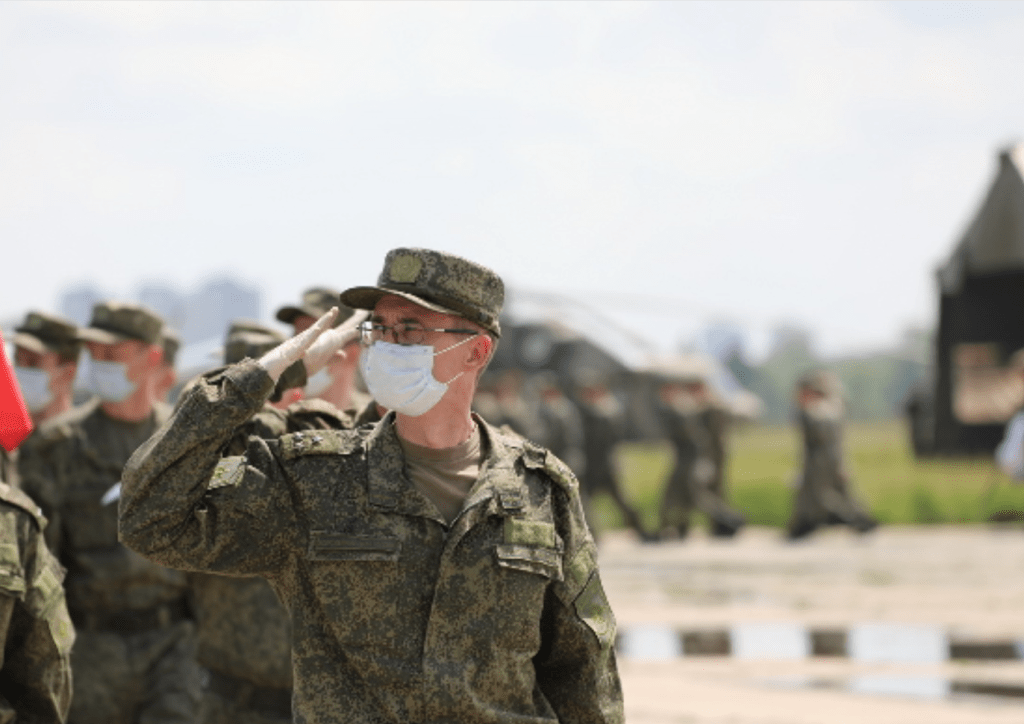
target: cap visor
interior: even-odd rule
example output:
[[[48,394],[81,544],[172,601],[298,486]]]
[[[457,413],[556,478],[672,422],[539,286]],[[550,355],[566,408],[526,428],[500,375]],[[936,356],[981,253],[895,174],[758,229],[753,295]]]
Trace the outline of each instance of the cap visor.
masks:
[[[137,338],[127,335],[118,334],[93,327],[87,327],[79,330],[78,336],[81,340],[95,342],[103,344],[116,344],[123,341],[132,340],[136,340]]]
[[[277,320],[287,324],[292,324],[297,317],[308,313],[301,309],[293,306],[286,306],[278,310],[275,316]]]
[[[380,299],[388,294],[403,298],[429,310],[444,314],[461,317],[465,316],[455,310],[430,302],[410,293],[396,290],[377,287],[356,287],[347,290],[340,295],[341,302],[354,309],[373,310]]]
[[[30,334],[20,332],[16,332],[12,339],[13,342],[16,347],[21,347],[34,353],[43,354],[50,351],[55,351],[50,348],[40,339]]]

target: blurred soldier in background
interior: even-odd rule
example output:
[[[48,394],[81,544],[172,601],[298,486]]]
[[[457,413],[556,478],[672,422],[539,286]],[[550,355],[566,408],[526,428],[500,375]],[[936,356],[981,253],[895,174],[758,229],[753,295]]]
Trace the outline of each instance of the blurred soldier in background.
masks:
[[[580,492],[592,531],[596,532],[592,503],[594,496],[602,492],[608,493],[621,512],[627,525],[633,529],[642,540],[649,540],[653,538],[643,527],[636,511],[626,499],[619,485],[614,454],[616,446],[625,436],[625,409],[609,388],[605,378],[592,370],[583,370],[577,376],[576,399],[583,424],[585,464],[580,481]]]
[[[168,402],[168,394],[177,382],[177,374],[175,370],[176,357],[181,345],[181,337],[172,329],[164,325],[161,335],[160,344],[162,349],[162,353],[159,378],[156,384],[156,399],[162,402]]]
[[[520,436],[535,442],[539,441],[544,435],[535,396],[530,395],[524,384],[526,376],[522,370],[514,368],[497,371],[493,387],[501,424],[507,425]]]
[[[358,339],[348,345],[342,355],[333,358],[330,364],[310,378],[305,388],[305,397],[325,400],[340,410],[355,410],[357,415],[364,413],[364,422],[375,422],[379,416],[374,417],[375,407],[370,396],[357,388],[360,347]],[[279,321],[293,325],[295,335],[305,331],[321,316],[335,306],[340,310],[334,327],[358,315],[354,322],[361,322],[369,316],[363,311],[357,312],[342,304],[338,290],[326,287],[315,287],[304,291],[300,305],[281,307],[275,315]]]
[[[721,494],[722,466],[724,462],[724,423],[719,413],[713,411],[711,394],[703,378],[665,380],[659,387],[658,411],[675,452],[675,466],[664,492],[661,508],[660,532],[663,539],[684,538],[688,533],[691,514],[695,508],[709,517],[712,535],[733,536],[745,522],[745,518],[726,503]]]
[[[74,724],[195,723],[200,695],[194,622],[186,600],[187,576],[152,563],[117,542],[117,513],[121,471],[128,458],[169,417],[170,409],[156,398],[162,372],[161,318],[140,305],[109,302],[95,305],[89,327],[79,330],[91,357],[91,384],[99,399],[45,422],[39,432],[40,442],[25,451],[22,466],[25,489],[39,501],[51,523],[46,532],[48,542],[68,571],[66,583],[68,608],[79,634],[72,655],[74,690],[70,719]]]
[[[547,448],[570,467],[579,478],[585,470],[583,419],[578,409],[563,393],[558,383],[557,376],[554,372],[546,370],[533,375],[529,383],[539,399],[539,413],[541,424],[542,438],[536,441],[541,445]]]
[[[797,384],[797,400],[800,424],[804,442],[803,468],[799,478],[792,516],[788,525],[787,536],[792,540],[804,537],[823,525],[846,524],[861,532],[868,532],[878,524],[855,499],[849,486],[849,477],[843,460],[842,435],[844,408],[842,383],[833,372],[817,371],[801,377]]]
[[[42,532],[46,522],[38,508],[27,496],[0,480],[0,626],[0,644],[3,648],[0,663],[0,723],[60,724],[66,721],[72,690],[70,653],[74,638],[74,629],[68,614],[62,584],[65,572],[47,548]]]
[[[21,487],[16,455],[34,445],[39,439],[38,428],[44,422],[71,409],[73,402],[73,384],[77,371],[81,342],[78,338],[78,329],[73,323],[57,316],[37,311],[29,311],[21,325],[16,328],[14,338],[14,369],[21,392],[36,429],[9,458],[0,449],[0,477],[13,487]]]

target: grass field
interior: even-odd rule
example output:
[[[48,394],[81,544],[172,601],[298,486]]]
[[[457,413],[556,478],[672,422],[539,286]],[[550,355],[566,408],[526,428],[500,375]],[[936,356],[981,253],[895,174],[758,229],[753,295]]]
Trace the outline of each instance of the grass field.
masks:
[[[1024,485],[1017,485],[995,468],[990,459],[961,459],[915,460],[909,446],[905,425],[901,420],[870,423],[852,423],[846,429],[846,456],[854,490],[881,523],[918,524],[983,522],[995,514],[1024,510]],[[800,441],[795,427],[750,426],[733,430],[730,442],[730,456],[726,478],[729,500],[757,525],[784,526],[789,516],[792,494],[791,482],[800,467]],[[646,524],[653,530],[657,521],[660,495],[674,459],[667,443],[625,443],[616,450],[626,494],[637,505]],[[595,502],[598,527],[619,527],[623,523],[610,499],[603,497]]]

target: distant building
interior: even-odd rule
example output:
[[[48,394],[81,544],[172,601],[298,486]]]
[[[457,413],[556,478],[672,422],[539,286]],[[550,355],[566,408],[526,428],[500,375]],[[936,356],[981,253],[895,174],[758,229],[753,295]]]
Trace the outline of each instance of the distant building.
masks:
[[[940,454],[991,454],[1001,438],[1005,423],[1024,401],[1024,383],[1005,367],[1010,355],[1024,347],[1024,150],[1022,145],[1000,152],[998,170],[983,203],[950,256],[937,272],[940,296],[933,396],[932,401],[913,400],[914,440],[932,442],[932,452]]]

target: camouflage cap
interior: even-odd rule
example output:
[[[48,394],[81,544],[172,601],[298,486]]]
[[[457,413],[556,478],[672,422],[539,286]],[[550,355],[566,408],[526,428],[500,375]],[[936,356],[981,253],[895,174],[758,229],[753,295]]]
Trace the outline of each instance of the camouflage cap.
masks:
[[[352,308],[372,310],[382,297],[389,294],[397,295],[433,311],[458,316],[480,325],[500,337],[499,317],[504,300],[504,286],[500,277],[488,268],[452,254],[425,249],[399,248],[388,252],[376,287],[352,287],[341,294],[341,301]]]
[[[54,352],[66,357],[77,357],[81,349],[81,342],[77,326],[71,322],[58,316],[33,310],[28,312],[22,324],[15,328],[13,339],[15,345],[39,354]]]
[[[79,335],[81,339],[105,344],[114,344],[128,340],[137,340],[149,344],[160,344],[163,322],[155,312],[139,304],[116,302],[100,302],[94,306],[91,320],[89,326],[80,330]]]
[[[279,321],[292,325],[298,317],[303,315],[318,318],[334,307],[339,307],[339,314],[333,326],[339,325],[353,314],[354,310],[343,304],[339,300],[339,294],[337,290],[325,287],[313,287],[303,292],[302,300],[298,306],[285,306],[277,310],[276,317]]]
[[[161,345],[163,349],[163,360],[164,364],[173,367],[176,361],[176,356],[182,344],[182,339],[174,329],[164,326],[161,336]]]

